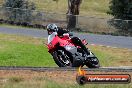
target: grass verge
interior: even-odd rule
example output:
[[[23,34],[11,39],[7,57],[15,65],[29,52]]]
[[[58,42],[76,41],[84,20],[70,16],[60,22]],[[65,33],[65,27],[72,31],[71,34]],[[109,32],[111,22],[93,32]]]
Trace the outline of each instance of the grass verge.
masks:
[[[132,87],[132,83],[128,84],[89,84],[82,86],[81,86],[77,84],[75,79],[76,75],[76,72],[71,72],[63,71],[65,72],[59,71],[50,71],[52,72],[47,71],[43,72],[27,71],[5,71],[0,70],[0,88],[130,88]],[[46,46],[42,43],[46,40],[44,39],[34,38],[26,36],[18,36],[14,35],[0,34],[0,65],[3,66],[56,66],[52,58],[48,52]],[[102,66],[120,66],[120,65],[124,66],[128,65],[131,66],[132,62],[132,50],[125,49],[121,49],[109,48],[98,46],[88,46],[99,58],[100,62]],[[88,72],[91,73],[93,72]]]
[[[81,86],[77,84],[76,80],[76,76],[77,72],[69,71],[47,71],[43,72],[27,71],[0,71],[1,78],[0,81],[0,88],[130,88],[132,87],[132,83],[128,84],[88,84]],[[105,72],[107,75],[107,73],[111,74],[113,72]],[[122,74],[126,74],[124,71]],[[129,74],[132,76],[132,75],[130,72]],[[116,74],[120,74],[122,73],[118,73]],[[102,71],[101,74],[103,74]],[[88,73],[90,73],[89,71]],[[94,71],[93,73],[95,73]],[[128,72],[127,73],[128,75]]]
[[[46,40],[44,39],[34,38],[26,36],[18,36],[14,35],[0,34],[0,65],[3,66],[57,66],[54,62],[46,47],[43,43]],[[98,46],[89,46],[89,47],[95,54],[99,59],[101,64],[101,66],[131,66],[132,62],[132,50],[117,48],[110,48]]]
[[[93,15],[91,16],[104,17],[108,17],[108,14],[106,13],[109,9],[109,4],[110,0],[90,0],[86,1],[88,0],[83,0],[80,8],[80,14],[83,15],[89,16]],[[53,0],[55,1],[51,0],[29,0],[32,1],[36,4],[37,9],[50,12],[65,13],[67,12],[68,2],[67,0]]]
[[[23,38],[22,36],[8,35],[0,34],[0,65],[3,66],[55,66],[55,65],[50,55],[47,51],[48,51],[46,47],[43,44],[43,39],[38,39],[25,36]]]
[[[80,8],[80,15],[90,16],[93,15],[91,16],[104,17],[108,17],[110,16],[106,13],[109,9],[109,4],[110,0],[90,0],[86,1],[88,0],[83,0]],[[30,0],[28,1],[34,2],[37,8],[37,10],[45,11],[50,12],[63,13],[65,14],[67,12],[68,4],[67,0],[53,0],[55,1],[51,0]],[[4,0],[0,0],[0,4],[1,6],[4,2]]]

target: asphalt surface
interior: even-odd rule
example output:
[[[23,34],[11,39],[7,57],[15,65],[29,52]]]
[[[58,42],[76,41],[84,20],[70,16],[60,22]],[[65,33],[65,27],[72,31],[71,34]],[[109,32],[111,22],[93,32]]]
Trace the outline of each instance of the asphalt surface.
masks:
[[[82,39],[86,39],[87,40],[89,44],[101,45],[114,47],[123,48],[132,49],[132,37],[117,36],[105,35],[90,34],[86,33],[88,34],[84,33],[73,33],[75,37],[76,36]],[[47,38],[47,36],[48,36],[46,31],[44,30],[39,30],[24,28],[26,29],[22,28],[18,28],[20,29],[16,28],[2,27],[4,26],[0,27],[0,33],[9,34],[14,34],[28,36],[42,38]]]
[[[69,68],[63,67],[27,67],[13,66],[0,66],[0,70],[25,70],[40,71],[77,71],[78,69],[79,68],[67,67]],[[131,66],[129,67],[103,67],[91,69],[92,68],[82,68],[83,70],[88,71],[93,71],[106,72],[110,72],[114,71],[119,72],[132,72],[132,67]]]

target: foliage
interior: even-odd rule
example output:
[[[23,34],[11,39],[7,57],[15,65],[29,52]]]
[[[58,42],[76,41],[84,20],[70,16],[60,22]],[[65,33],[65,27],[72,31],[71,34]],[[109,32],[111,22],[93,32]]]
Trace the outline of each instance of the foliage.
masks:
[[[108,13],[112,15],[116,18],[124,18],[124,11],[127,5],[125,2],[125,0],[113,0],[109,3],[111,4],[110,7],[110,11]]]
[[[109,3],[111,4],[110,7],[110,11],[108,11],[108,14],[110,14],[114,16],[114,18],[119,19],[123,19],[121,20],[115,20],[111,21],[111,24],[115,27],[119,29],[121,29],[127,31],[132,31],[132,27],[131,26],[132,22],[130,21],[123,21],[126,20],[132,20],[132,1],[130,0],[113,0]]]
[[[7,20],[15,21],[20,22],[18,21],[23,22],[29,21],[27,22],[31,21],[32,18],[33,20],[33,13],[32,15],[33,11],[31,11],[36,9],[36,8],[34,3],[32,2],[30,2],[26,0],[6,0],[4,4],[3,5],[4,11],[7,18],[8,16]]]

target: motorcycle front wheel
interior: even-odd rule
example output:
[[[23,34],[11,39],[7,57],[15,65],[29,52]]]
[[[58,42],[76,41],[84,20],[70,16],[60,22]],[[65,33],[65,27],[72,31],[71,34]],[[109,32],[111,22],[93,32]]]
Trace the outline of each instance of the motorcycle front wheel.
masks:
[[[66,52],[65,50],[57,50],[53,52],[52,55],[55,62],[59,67],[72,67],[72,62],[70,58],[71,58]]]
[[[99,68],[100,66],[99,59],[90,51],[89,51],[92,56],[93,57],[89,57],[87,60],[86,66],[90,68]]]
[[[99,68],[100,66],[98,58],[94,57],[92,58],[90,58],[90,59],[86,64],[87,67],[90,68]]]

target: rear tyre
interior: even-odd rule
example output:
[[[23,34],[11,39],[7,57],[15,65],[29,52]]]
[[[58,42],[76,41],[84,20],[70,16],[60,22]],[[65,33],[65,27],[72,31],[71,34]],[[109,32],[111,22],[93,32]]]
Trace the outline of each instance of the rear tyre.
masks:
[[[54,60],[56,64],[60,67],[72,67],[72,63],[71,58],[67,53],[65,50],[56,50],[58,51],[54,51],[52,54]]]

